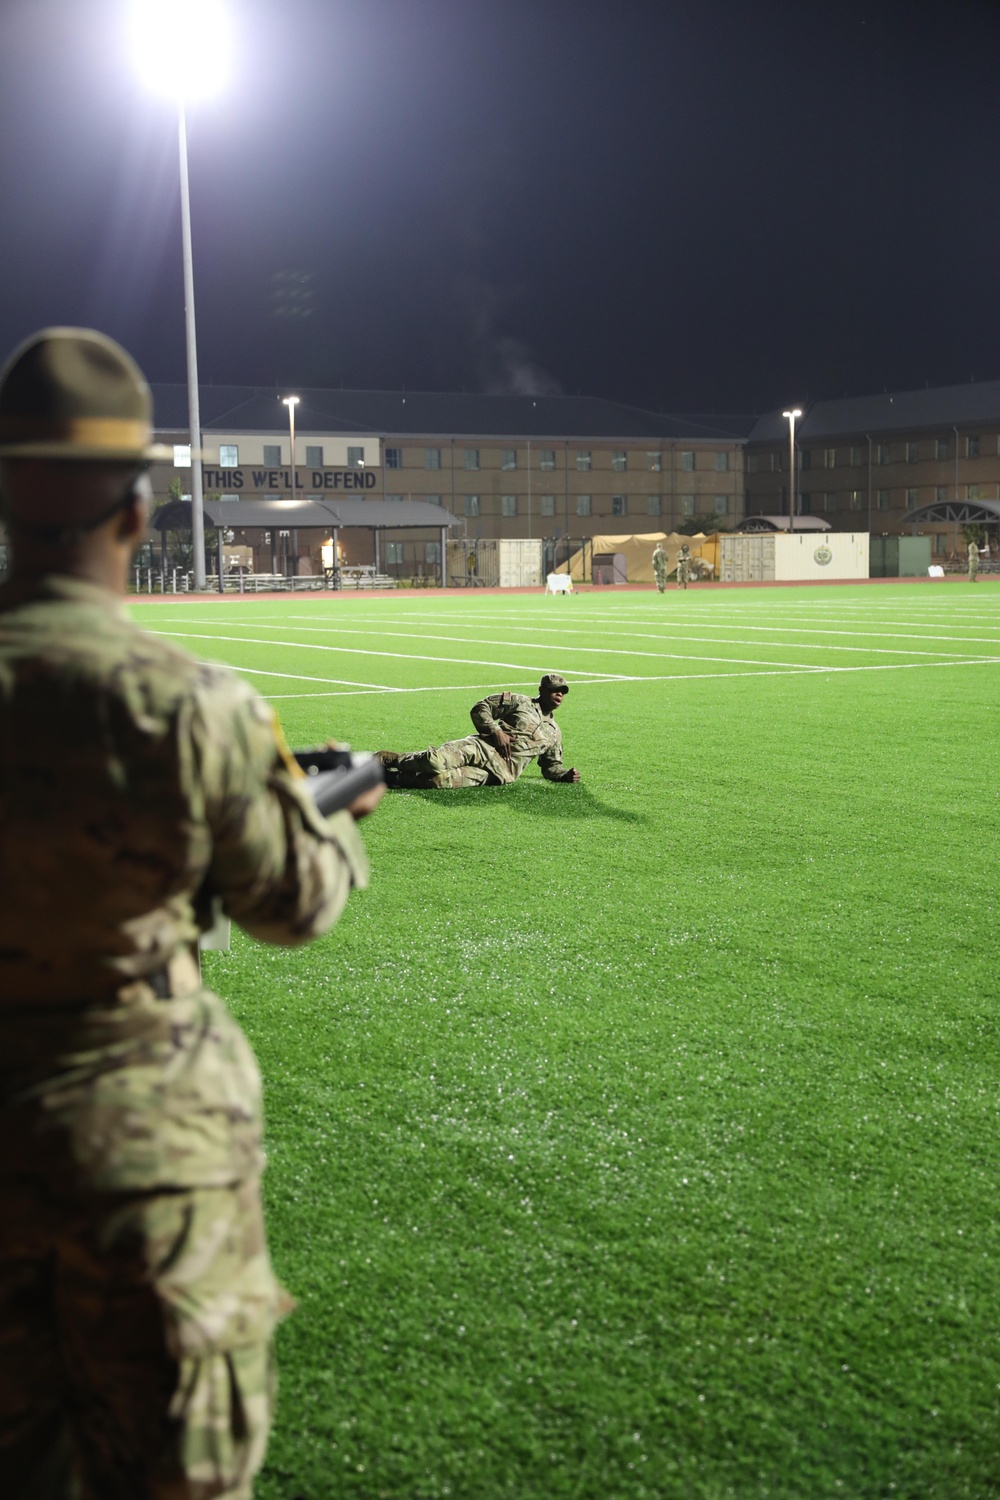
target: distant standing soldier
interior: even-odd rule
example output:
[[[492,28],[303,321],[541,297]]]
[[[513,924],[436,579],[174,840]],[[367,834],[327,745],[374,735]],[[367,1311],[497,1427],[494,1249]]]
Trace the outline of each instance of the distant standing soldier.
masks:
[[[678,587],[687,589],[691,576],[691,556],[688,544],[683,543],[678,554],[676,568]]]
[[[662,594],[665,590],[667,581],[668,563],[668,557],[662,542],[658,542],[652,554],[652,563],[657,590]]]
[[[979,548],[976,540],[970,540],[968,544],[968,578],[971,583],[975,583],[977,578],[979,566]]]
[[[201,663],[131,623],[120,600],[147,518],[153,412],[147,383],[124,349],[92,330],[47,329],[19,347],[0,376],[0,500],[13,554],[12,576],[0,589],[0,1383],[0,1494],[7,1500],[76,1496],[90,1500],[247,1500],[265,1452],[273,1402],[272,1330],[291,1304],[270,1268],[260,1204],[261,1083],[250,1047],[224,1004],[201,983],[196,946],[204,918],[198,892],[212,890],[228,915],[263,942],[299,945],[327,930],[367,873],[354,821],[378,801],[372,793],[327,821],[316,813],[267,705],[234,674]]]
[[[385,750],[377,752],[385,770],[387,785],[398,788],[453,789],[509,784],[518,779],[526,767],[537,757],[542,776],[549,781],[580,782],[578,770],[562,766],[562,734],[552,718],[570,688],[563,676],[552,672],[542,677],[537,698],[507,691],[491,695],[472,706],[471,717],[477,733],[427,750],[403,754]]]

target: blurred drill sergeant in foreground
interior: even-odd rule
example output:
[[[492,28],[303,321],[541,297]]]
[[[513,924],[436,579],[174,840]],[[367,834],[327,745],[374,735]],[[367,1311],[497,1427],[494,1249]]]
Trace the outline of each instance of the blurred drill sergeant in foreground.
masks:
[[[231,917],[258,939],[284,945],[304,944],[330,927],[368,872],[354,820],[373,808],[381,788],[327,821],[316,813],[268,707],[245,683],[220,668],[203,665],[129,622],[120,598],[146,521],[152,418],[149,388],[132,359],[108,338],[88,330],[48,329],[18,348],[0,378],[0,499],[13,553],[12,578],[0,588],[0,1349],[0,1496],[38,1500],[244,1500],[264,1456],[274,1393],[270,1343],[275,1324],[292,1305],[270,1268],[261,1213],[261,1087],[253,1053],[222,1002],[200,983],[196,894],[207,885]]]
[[[384,750],[376,753],[384,766],[388,787],[452,789],[511,784],[536,757],[543,777],[549,781],[580,782],[580,774],[575,768],[564,769],[562,762],[562,737],[553,717],[570,687],[562,675],[551,673],[542,677],[537,698],[510,692],[497,693],[476,703],[470,712],[477,734],[422,751],[404,754]]]
[[[668,563],[668,556],[661,541],[657,543],[652,555],[652,564],[656,586],[661,595],[665,590],[667,581]]]

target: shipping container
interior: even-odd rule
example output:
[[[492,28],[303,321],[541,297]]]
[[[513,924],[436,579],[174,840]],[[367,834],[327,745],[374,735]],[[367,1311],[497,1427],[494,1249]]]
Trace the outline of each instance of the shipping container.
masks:
[[[877,536],[871,538],[870,577],[926,577],[931,561],[931,538],[927,536]]]
[[[474,540],[449,540],[447,544],[447,582],[449,586],[496,587],[506,588],[541,587],[543,582],[542,539],[478,539]]]
[[[720,541],[720,578],[722,582],[799,581],[862,578],[869,577],[868,533],[809,532],[721,536]]]

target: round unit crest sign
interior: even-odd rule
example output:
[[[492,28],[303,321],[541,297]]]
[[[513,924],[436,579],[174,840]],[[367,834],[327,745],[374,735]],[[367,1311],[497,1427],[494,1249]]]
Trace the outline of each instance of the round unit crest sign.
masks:
[[[827,545],[821,545],[815,549],[813,556],[816,563],[821,566],[826,566],[832,561],[833,555],[832,551]]]

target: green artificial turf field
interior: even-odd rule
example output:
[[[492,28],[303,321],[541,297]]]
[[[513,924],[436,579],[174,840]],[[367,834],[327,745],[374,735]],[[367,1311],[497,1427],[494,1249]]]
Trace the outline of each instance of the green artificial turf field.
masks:
[[[579,787],[544,784],[533,766],[513,789],[391,794],[365,828],[374,876],[327,939],[291,954],[236,936],[232,953],[207,956],[206,971],[249,1032],[266,1080],[270,1165],[266,1183],[274,1261],[301,1306],[280,1332],[281,1411],[257,1494],[263,1500],[495,1500],[931,1499],[1000,1496],[996,916],[1000,585],[987,583],[583,595],[574,599],[470,594],[135,605],[135,616],[205,657],[232,663],[275,702],[293,744],[342,736],[359,748],[415,749],[468,733],[471,703],[500,686],[529,692],[543,670],[561,670],[574,686],[558,716]]]

